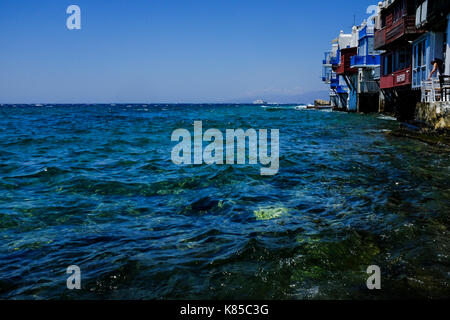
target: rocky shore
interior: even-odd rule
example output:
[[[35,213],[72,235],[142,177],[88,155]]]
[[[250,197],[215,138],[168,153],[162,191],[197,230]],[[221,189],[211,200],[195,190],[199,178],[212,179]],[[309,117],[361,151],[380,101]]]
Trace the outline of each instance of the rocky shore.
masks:
[[[422,125],[422,127],[427,128],[432,131],[443,132],[450,132],[450,102],[445,102],[423,103],[419,102],[416,106],[415,117],[415,121]]]

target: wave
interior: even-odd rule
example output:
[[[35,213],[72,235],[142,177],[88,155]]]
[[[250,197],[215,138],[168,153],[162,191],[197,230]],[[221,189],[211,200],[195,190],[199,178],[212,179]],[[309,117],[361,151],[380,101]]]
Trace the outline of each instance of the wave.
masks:
[[[380,115],[376,118],[384,120],[397,121],[397,118],[396,118],[392,116],[384,115]]]

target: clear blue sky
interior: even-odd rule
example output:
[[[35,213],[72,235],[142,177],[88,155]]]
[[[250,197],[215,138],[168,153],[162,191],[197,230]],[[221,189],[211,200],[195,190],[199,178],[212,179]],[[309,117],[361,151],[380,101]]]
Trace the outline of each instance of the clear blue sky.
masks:
[[[0,103],[167,102],[222,102],[271,95],[291,95],[327,89],[320,81],[322,55],[330,46],[330,40],[338,35],[340,29],[350,32],[355,14],[357,24],[367,17],[366,8],[378,1],[352,0],[337,1],[270,0],[132,0],[71,0],[0,0]],[[66,9],[72,3],[81,7],[82,29],[69,31],[66,27]]]

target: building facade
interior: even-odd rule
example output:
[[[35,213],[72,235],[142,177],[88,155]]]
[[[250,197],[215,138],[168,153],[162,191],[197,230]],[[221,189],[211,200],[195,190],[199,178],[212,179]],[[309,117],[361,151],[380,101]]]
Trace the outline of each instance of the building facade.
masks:
[[[450,97],[441,91],[443,83],[438,76],[450,75],[450,63],[449,59],[450,53],[449,43],[450,19],[450,1],[432,0],[416,0],[416,18],[415,20],[416,28],[424,32],[420,37],[413,42],[412,55],[413,67],[412,71],[413,77],[413,81],[412,85],[413,89],[421,91],[421,102],[449,101]],[[444,74],[439,74],[439,72],[435,72],[430,80],[428,78],[433,68],[432,61],[438,59],[444,62]]]
[[[400,120],[416,120],[417,116],[416,108],[420,106],[422,114],[427,113],[426,103],[434,104],[435,110],[442,110],[435,106],[438,103],[450,106],[450,44],[450,0],[384,0],[375,7],[375,14],[358,26],[353,26],[351,34],[346,34],[342,31],[337,39],[333,40],[331,51],[327,52],[323,64],[323,74],[322,79],[330,88],[330,100],[335,109],[353,112],[381,112],[393,114]],[[432,61],[438,59],[440,72],[436,72],[430,77],[433,67]]]
[[[386,112],[395,114],[399,119],[412,119],[414,116],[416,101],[420,100],[420,92],[412,89],[412,42],[421,36],[423,32],[415,27],[416,9],[415,0],[389,0],[382,3],[380,7],[379,17],[375,32],[374,45],[375,50],[383,50],[384,52],[381,56],[381,64],[380,89],[383,93],[380,103],[380,110]]]
[[[349,100],[354,101],[351,97],[354,93],[351,83],[348,80],[350,74],[355,71],[350,69],[351,56],[355,55],[357,50],[357,36],[354,32],[351,34],[345,34],[342,30],[338,37],[332,41],[332,50],[325,53],[325,59],[323,62],[322,81],[330,86],[330,101],[333,109],[343,111],[349,111]]]
[[[351,67],[358,69],[356,85],[357,83],[356,94],[356,112],[379,112],[379,96],[380,88],[379,84],[380,76],[380,54],[381,52],[374,49],[374,26],[373,22],[363,22],[359,29],[358,50],[357,54],[351,58]]]

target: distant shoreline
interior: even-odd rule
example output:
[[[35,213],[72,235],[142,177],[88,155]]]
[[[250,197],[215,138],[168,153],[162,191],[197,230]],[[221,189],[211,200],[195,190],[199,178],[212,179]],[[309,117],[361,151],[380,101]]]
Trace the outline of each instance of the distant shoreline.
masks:
[[[182,103],[0,103],[0,107],[5,106],[31,106],[35,107],[54,106],[96,106],[94,105],[101,106],[107,105],[110,106],[123,106],[132,105],[130,106],[139,105],[139,106],[146,105],[150,105],[154,106],[163,105],[224,105],[252,105],[256,106],[269,105],[286,105],[284,106],[291,105],[307,105],[307,103],[300,102],[284,103],[275,103],[255,104],[251,102],[235,103],[194,103],[184,102]]]

